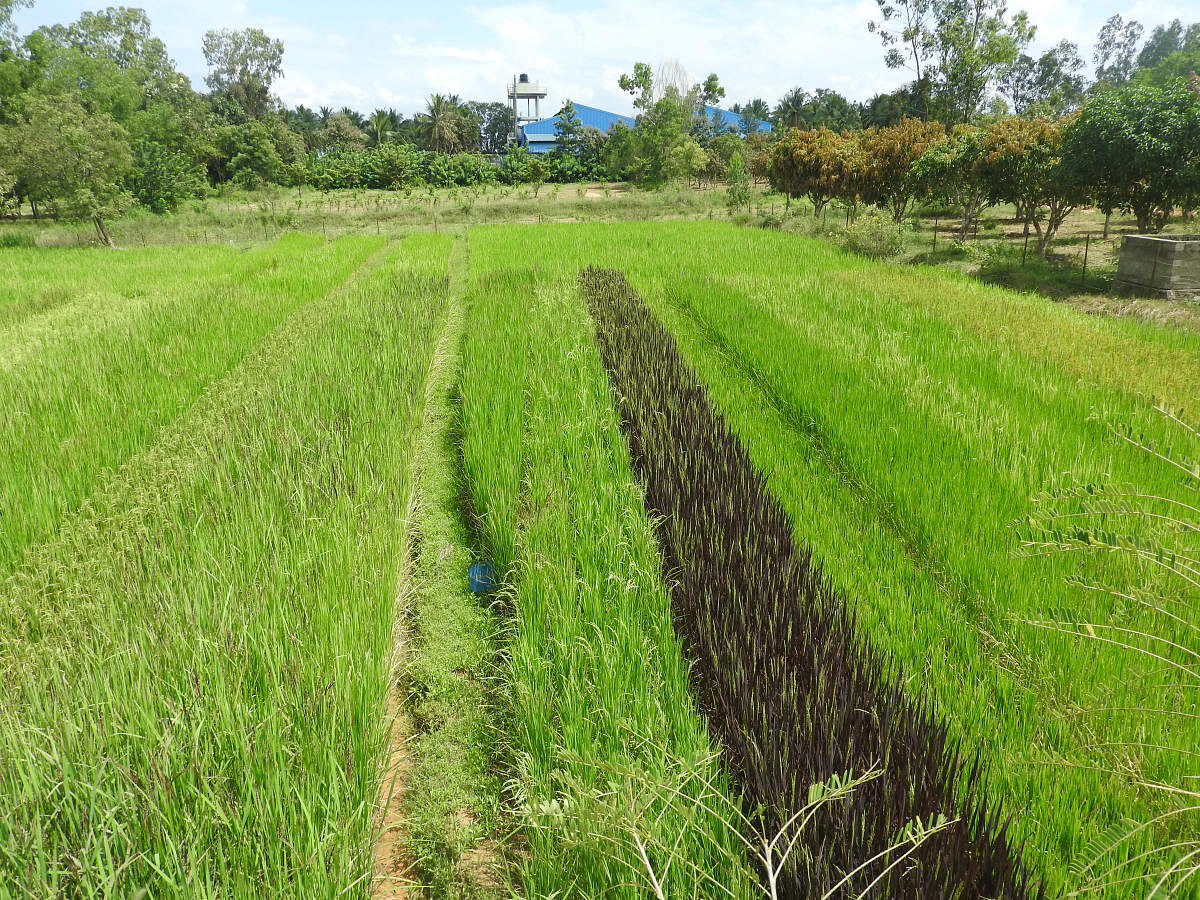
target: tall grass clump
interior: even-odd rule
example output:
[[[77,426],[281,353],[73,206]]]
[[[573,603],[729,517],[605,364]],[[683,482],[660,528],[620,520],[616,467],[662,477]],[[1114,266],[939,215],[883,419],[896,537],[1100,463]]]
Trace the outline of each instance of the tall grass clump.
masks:
[[[728,789],[713,756],[710,739],[688,690],[687,670],[673,628],[653,535],[644,514],[585,311],[569,280],[548,279],[535,270],[511,268],[511,253],[486,235],[471,240],[473,282],[460,388],[466,498],[472,521],[504,584],[496,601],[506,626],[501,684],[509,698],[504,739],[512,768],[510,794],[528,852],[516,855],[522,892],[529,896],[646,897],[648,889],[672,897],[754,897],[754,879],[736,829],[729,824]],[[651,857],[653,882],[642,856]]]
[[[200,397],[189,410],[116,471],[0,584],[0,678],[6,687],[0,721],[0,892],[32,896],[194,896],[369,897],[375,813],[387,734],[384,711],[389,685],[398,574],[404,562],[410,450],[445,298],[445,235],[379,250],[359,277],[300,309]]]
[[[660,324],[618,272],[588,268],[579,281],[597,322],[598,338],[630,442],[634,464],[645,485],[647,510],[658,524],[665,575],[674,582],[671,597],[683,643],[696,661],[692,674],[702,705],[751,808],[777,831],[806,803],[809,787],[844,773],[882,772],[842,799],[817,811],[797,842],[779,897],[856,896],[875,890],[887,897],[1029,897],[1029,877],[1010,842],[1000,813],[986,804],[978,787],[984,776],[969,764],[964,778],[957,749],[925,703],[907,697],[887,664],[860,635],[846,600],[833,591],[809,553],[794,543],[788,518]],[[941,828],[919,844],[896,846],[905,829]]]

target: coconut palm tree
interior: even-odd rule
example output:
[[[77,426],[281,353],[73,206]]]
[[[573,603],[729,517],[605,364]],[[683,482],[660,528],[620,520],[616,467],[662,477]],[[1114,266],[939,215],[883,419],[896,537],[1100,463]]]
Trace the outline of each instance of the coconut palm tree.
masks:
[[[370,137],[373,146],[378,146],[392,139],[395,133],[395,110],[376,109],[368,118],[366,131]]]
[[[805,128],[807,123],[807,109],[809,98],[806,92],[799,86],[789,91],[779,102],[774,112],[774,121],[777,127],[782,131],[792,128]]]
[[[462,114],[458,98],[454,95],[433,94],[427,101],[425,113],[419,116],[422,134],[430,149],[440,152],[453,152],[459,149],[460,143]]]

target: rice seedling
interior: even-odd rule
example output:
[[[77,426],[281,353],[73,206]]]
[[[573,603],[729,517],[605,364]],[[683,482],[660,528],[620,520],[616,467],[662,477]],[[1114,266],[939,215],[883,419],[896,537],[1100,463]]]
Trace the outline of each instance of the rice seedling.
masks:
[[[224,244],[97,252],[12,246],[0,254],[0,679],[0,884],[19,896],[212,895],[364,896],[370,889],[390,690],[410,691],[415,737],[407,833],[435,893],[504,893],[505,877],[463,878],[510,817],[519,823],[509,865],[528,896],[758,897],[819,888],[833,896],[916,892],[918,884],[967,883],[962,860],[984,861],[1019,891],[1023,864],[1053,893],[1125,898],[1132,886],[1190,891],[1193,836],[1190,790],[1200,711],[1174,670],[1139,652],[1047,627],[1068,622],[1171,642],[1181,663],[1195,631],[1177,605],[1184,593],[1153,551],[1154,521],[1131,516],[1114,486],[1136,484],[1164,516],[1196,501],[1179,477],[1106,426],[1120,420],[1161,449],[1172,426],[1151,410],[1149,394],[1178,407],[1200,395],[1200,337],[1145,324],[1102,318],[930,270],[880,265],[793,235],[701,222],[471,228],[455,272],[468,274],[460,364],[447,367],[416,470],[411,459],[431,357],[447,301],[447,234],[326,240],[296,235],[245,251]],[[754,673],[723,662],[733,651],[697,625],[705,594],[681,561],[736,512],[761,514],[771,500],[771,523],[717,545],[730,553],[765,541],[781,562],[809,547],[814,615],[790,607],[740,653],[780,681],[787,654],[766,654],[790,623],[825,622],[812,644],[872,708],[912,710],[916,718],[829,718],[830,744],[799,767],[763,768],[792,730],[735,731],[714,697],[757,703],[770,691],[719,693]],[[633,467],[682,458],[671,479],[699,464],[699,445],[680,437],[652,455],[626,443],[607,375],[576,277],[588,264],[619,268],[668,332],[752,472],[736,493],[677,483],[720,512],[694,531],[682,518],[651,522]],[[1055,513],[1100,512],[1126,542],[1109,551],[1014,559],[1014,523],[1043,488]],[[137,226],[179,241],[226,223],[258,240],[287,226],[260,211],[211,208],[178,227],[163,219]],[[407,596],[412,655],[395,667],[396,573],[406,566],[421,582]],[[488,558],[502,581],[487,610],[463,594],[463,564]],[[505,214],[499,194],[460,215],[444,202],[434,214],[465,223]],[[329,202],[304,196],[294,214],[320,232]],[[675,576],[689,613],[676,623],[669,589]],[[403,228],[426,200],[414,197],[387,227]],[[414,470],[437,501],[411,505]],[[896,668],[850,661],[867,645]],[[738,597],[781,581],[756,571]],[[411,549],[410,508],[431,542]],[[1105,486],[1103,497],[1066,496],[1079,483]],[[752,483],[762,504],[736,510]],[[942,867],[948,846],[973,848]],[[330,233],[363,230],[349,218]]]
[[[385,248],[357,278],[296,311],[141,450],[103,478],[86,503],[64,519],[53,538],[30,550],[0,587],[0,673],[7,688],[0,724],[0,883],[21,896],[369,896],[373,868],[374,812],[386,742],[384,707],[389,685],[397,574],[403,563],[411,439],[423,405],[425,379],[445,300],[446,242],[435,237]],[[339,276],[307,272],[299,286],[313,279],[336,285]],[[345,278],[345,260],[326,259]],[[279,291],[298,285],[283,278]]]
[[[401,648],[397,662],[396,705],[404,710],[411,726],[405,742],[405,765],[397,787],[403,790],[395,811],[397,835],[389,862],[392,883],[420,885],[426,896],[500,897],[509,880],[500,840],[508,826],[500,814],[501,779],[497,748],[496,648],[497,620],[487,598],[471,595],[466,574],[476,555],[461,510],[461,473],[456,392],[465,326],[466,240],[458,239],[451,257],[447,322],[437,349],[426,396],[425,416],[414,454],[412,525],[413,563],[406,607],[398,625]]]

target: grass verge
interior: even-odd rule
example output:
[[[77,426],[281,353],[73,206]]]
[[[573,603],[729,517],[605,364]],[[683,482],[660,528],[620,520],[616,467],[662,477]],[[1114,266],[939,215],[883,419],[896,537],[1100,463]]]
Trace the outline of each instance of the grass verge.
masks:
[[[406,756],[403,807],[404,851],[412,865],[410,880],[431,897],[499,897],[508,881],[500,842],[502,785],[496,762],[496,702],[493,697],[497,623],[491,609],[468,591],[467,570],[476,557],[462,515],[455,392],[465,323],[464,296],[466,241],[461,237],[454,243],[446,289],[449,297],[446,324],[435,355],[426,397],[425,414],[414,457],[413,553],[412,580],[402,625],[405,643],[395,691],[411,729]],[[450,245],[450,236],[423,236]]]

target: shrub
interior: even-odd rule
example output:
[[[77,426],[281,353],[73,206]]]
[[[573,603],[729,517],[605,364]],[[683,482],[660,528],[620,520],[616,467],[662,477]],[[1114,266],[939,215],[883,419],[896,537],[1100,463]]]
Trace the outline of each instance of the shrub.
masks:
[[[897,256],[904,250],[903,230],[909,226],[895,223],[891,218],[880,213],[872,212],[860,217],[842,230],[841,242],[846,249],[876,259],[885,259]]]

